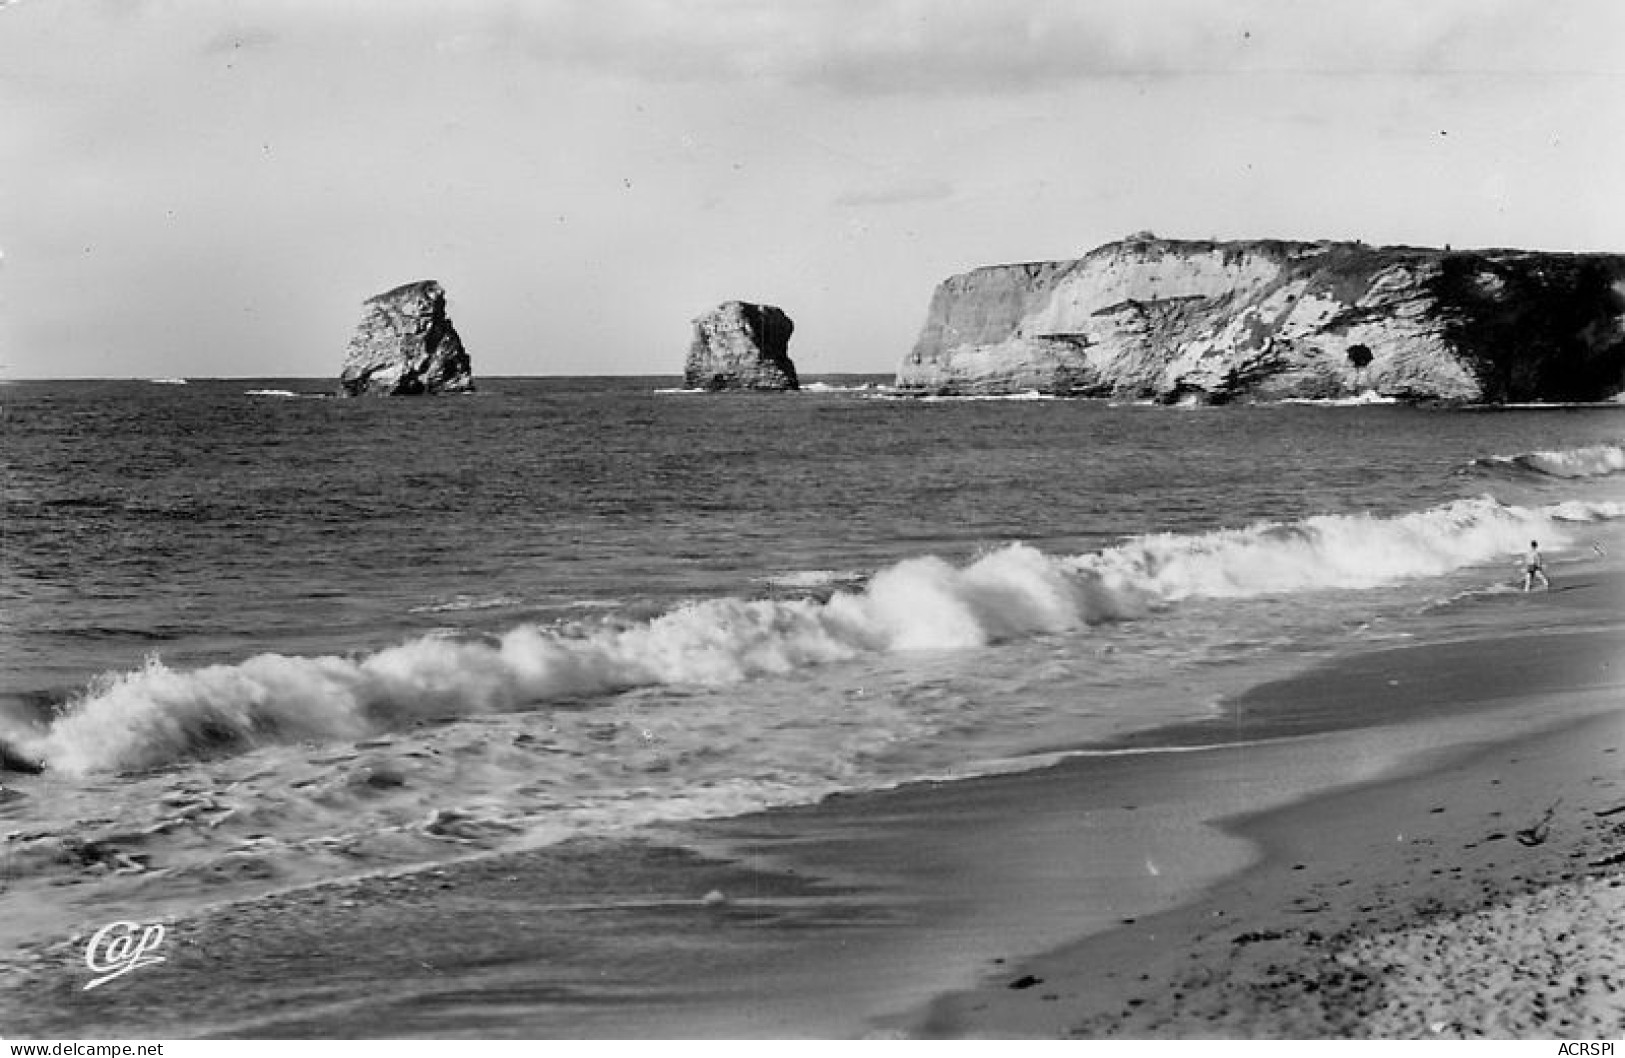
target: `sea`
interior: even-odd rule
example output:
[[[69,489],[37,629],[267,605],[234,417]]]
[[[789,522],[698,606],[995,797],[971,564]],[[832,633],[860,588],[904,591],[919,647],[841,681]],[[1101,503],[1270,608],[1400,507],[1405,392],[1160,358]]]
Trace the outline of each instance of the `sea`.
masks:
[[[671,378],[481,378],[477,393],[430,399],[342,399],[326,379],[15,381],[0,385],[0,942],[19,943],[94,925],[349,877],[819,800],[832,794],[1030,768],[1134,734],[1203,721],[1243,690],[1352,652],[1577,618],[1524,603],[1522,554],[1537,540],[1555,591],[1573,567],[1625,544],[1625,405],[1447,408],[1359,401],[1189,408],[1046,398],[924,399],[896,395],[881,376],[830,376],[787,394],[684,393]]]

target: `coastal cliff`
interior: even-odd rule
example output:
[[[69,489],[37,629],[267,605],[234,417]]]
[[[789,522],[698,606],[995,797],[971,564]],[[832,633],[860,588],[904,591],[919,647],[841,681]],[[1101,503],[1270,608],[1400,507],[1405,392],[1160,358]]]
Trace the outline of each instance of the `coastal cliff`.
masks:
[[[800,388],[795,367],[788,354],[788,344],[794,328],[793,321],[778,307],[731,300],[693,320],[693,337],[684,370],[684,387],[691,389],[724,390],[795,390]]]
[[[1371,392],[1400,399],[1475,402],[1608,400],[1625,388],[1625,255],[1549,253],[1503,249],[1464,251],[1327,242],[1165,240],[1147,236],[1106,244],[1078,260],[989,266],[949,278],[936,288],[920,338],[899,369],[896,384],[902,392],[951,395],[1009,394],[1032,390],[1061,395],[1209,402],[1342,397]]]
[[[347,395],[419,395],[470,391],[474,388],[470,358],[445,311],[445,291],[435,279],[409,283],[370,298],[364,304],[363,317],[351,339],[340,377],[341,390]]]

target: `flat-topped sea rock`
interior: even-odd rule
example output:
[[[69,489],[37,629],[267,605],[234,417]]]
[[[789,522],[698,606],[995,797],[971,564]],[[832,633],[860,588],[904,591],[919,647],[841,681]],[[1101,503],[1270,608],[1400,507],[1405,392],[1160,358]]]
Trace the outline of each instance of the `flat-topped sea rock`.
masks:
[[[362,319],[351,339],[339,380],[345,395],[417,395],[464,392],[474,389],[470,358],[445,311],[445,290],[436,280],[424,280],[403,285],[366,300]]]
[[[684,368],[684,386],[689,389],[720,390],[793,390],[800,389],[795,367],[788,354],[788,344],[794,328],[792,320],[778,307],[731,300],[693,320],[693,338]]]
[[[1037,391],[1051,394],[1203,402],[1349,397],[1369,393],[1401,399],[1467,402],[1606,401],[1625,388],[1625,256],[1497,249],[1464,251],[1327,242],[1163,240],[1147,235],[1107,244],[1076,260],[990,266],[952,277],[937,286],[919,339],[898,370],[897,387],[911,393],[981,395]]]

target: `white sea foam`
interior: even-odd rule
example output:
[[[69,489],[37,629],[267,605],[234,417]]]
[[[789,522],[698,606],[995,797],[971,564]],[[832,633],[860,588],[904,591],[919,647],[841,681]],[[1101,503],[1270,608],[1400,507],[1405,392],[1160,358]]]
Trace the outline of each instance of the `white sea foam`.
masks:
[[[158,377],[147,380],[152,384],[169,385],[188,385],[188,379],[175,377]]]
[[[1608,475],[1625,471],[1625,447],[1618,445],[1597,445],[1563,450],[1543,450],[1509,456],[1496,456],[1477,461],[1477,465],[1497,469],[1518,469],[1560,478],[1578,478]]]
[[[852,393],[875,394],[888,392],[890,388],[878,383],[874,383],[845,386],[822,382],[811,382],[800,386],[800,392],[811,393]],[[703,388],[670,387],[656,389],[651,392],[660,395],[689,394],[706,394],[714,391]]]
[[[486,641],[431,634],[359,658],[261,655],[239,663],[179,672],[154,659],[141,669],[98,679],[49,729],[26,738],[18,749],[57,770],[77,774],[146,768],[271,742],[355,738],[419,721],[528,709],[543,703],[653,686],[720,686],[872,654],[925,650],[954,651],[1148,615],[1179,600],[1370,587],[1505,560],[1536,537],[1555,552],[1572,538],[1569,523],[1625,517],[1625,504],[1572,502],[1538,509],[1506,506],[1484,496],[1394,518],[1344,514],[1191,535],[1161,534],[1137,537],[1100,553],[1058,558],[1021,544],[1006,545],[960,567],[933,556],[914,557],[878,571],[860,590],[838,591],[826,600],[750,600],[728,597],[691,602],[646,622],[576,626],[569,631],[528,624]]]
[[[985,402],[1008,401],[1021,402],[1057,400],[1061,398],[1053,394],[1047,394],[1033,389],[1016,393],[1004,394],[969,395],[930,395],[916,398],[923,402]]]
[[[760,578],[758,582],[781,588],[794,589],[812,589],[842,584],[851,584],[863,581],[867,575],[858,571],[817,569],[819,570],[797,570]]]
[[[1147,591],[1166,601],[1195,596],[1234,597],[1331,588],[1367,588],[1406,579],[1437,575],[1506,558],[1537,537],[1559,548],[1570,536],[1561,523],[1625,517],[1625,504],[1573,502],[1536,509],[1505,506],[1486,496],[1392,518],[1357,515],[1320,516],[1293,523],[1262,523],[1242,530],[1223,530],[1199,535],[1159,534],[1137,538],[1107,552],[1075,559],[1076,567],[1097,572],[1109,587]]]
[[[1338,407],[1353,406],[1386,405],[1400,403],[1399,398],[1380,394],[1375,389],[1367,389],[1359,394],[1347,397],[1327,398],[1285,398],[1279,403],[1288,404],[1326,406]]]
[[[845,386],[822,382],[810,382],[801,386],[802,392],[819,393],[875,393],[888,391],[889,387],[879,383],[871,383]]]
[[[282,389],[254,389],[244,391],[244,395],[250,396],[282,399],[321,400],[329,399],[333,394],[317,392],[299,392]]]
[[[884,387],[864,393],[866,399],[910,402],[915,403],[963,403],[986,402],[1028,402],[1070,399],[1040,392],[1036,389],[1006,394],[951,395],[900,393]]]

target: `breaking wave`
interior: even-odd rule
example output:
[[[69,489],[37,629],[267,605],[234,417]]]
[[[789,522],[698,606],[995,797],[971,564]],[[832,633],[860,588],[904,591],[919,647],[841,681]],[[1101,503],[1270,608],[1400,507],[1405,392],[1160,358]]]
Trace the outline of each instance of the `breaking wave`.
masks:
[[[848,393],[871,394],[890,392],[890,387],[880,383],[867,383],[848,385],[818,381],[802,383],[797,392],[806,393]],[[694,394],[705,394],[713,391],[703,388],[667,387],[653,389],[653,393],[659,395]]]
[[[1063,400],[1072,399],[1031,389],[1014,393],[959,395],[901,393],[883,387],[866,394],[867,399],[904,401],[912,403],[966,403],[989,402],[1030,402]]]
[[[1538,451],[1511,456],[1495,456],[1475,461],[1475,466],[1498,470],[1519,470],[1559,478],[1579,478],[1601,476],[1625,471],[1625,447],[1617,445],[1598,445],[1564,450]]]
[[[286,399],[320,400],[330,398],[330,394],[318,392],[299,392],[283,389],[252,389],[243,391],[246,396],[264,397]]]
[[[1400,398],[1384,395],[1373,389],[1367,389],[1356,395],[1332,398],[1285,398],[1279,403],[1288,404],[1341,407],[1350,406],[1389,405],[1401,403]]]
[[[959,650],[1145,616],[1183,599],[1370,587],[1506,559],[1536,536],[1555,551],[1570,541],[1568,523],[1625,517],[1625,504],[1572,502],[1543,508],[1511,507],[1484,496],[1398,517],[1335,515],[1194,535],[1162,534],[1137,537],[1098,553],[1058,558],[1019,543],[993,550],[960,567],[933,556],[911,558],[879,571],[862,586],[817,599],[711,599],[687,604],[648,621],[605,620],[560,628],[528,624],[489,638],[429,635],[360,657],[297,657],[266,653],[237,663],[181,671],[152,658],[143,668],[97,679],[49,728],[13,737],[19,754],[72,774],[151,768],[190,758],[240,751],[262,743],[355,738],[420,721],[520,710],[651,685],[716,686],[879,653],[920,650]]]
[[[798,570],[757,578],[757,582],[784,589],[809,590],[834,586],[859,584],[867,579],[867,574],[854,570],[807,569],[809,570]]]
[[[881,383],[866,383],[850,385],[844,385],[819,381],[803,383],[800,388],[802,392],[813,393],[869,393],[888,392],[891,387]]]
[[[1364,589],[1408,579],[1437,575],[1510,557],[1537,536],[1554,548],[1563,546],[1569,538],[1565,523],[1625,518],[1625,504],[1572,501],[1539,508],[1513,507],[1483,496],[1390,518],[1361,515],[1318,516],[1291,523],[1262,523],[1243,530],[1222,530],[1199,535],[1159,534],[1140,537],[1101,553],[1071,560],[1077,568],[1097,572],[1108,586],[1125,585],[1169,601],[1198,596],[1223,598],[1320,589]]]

